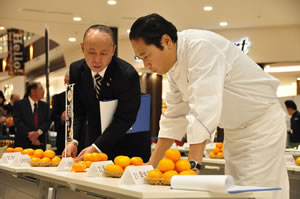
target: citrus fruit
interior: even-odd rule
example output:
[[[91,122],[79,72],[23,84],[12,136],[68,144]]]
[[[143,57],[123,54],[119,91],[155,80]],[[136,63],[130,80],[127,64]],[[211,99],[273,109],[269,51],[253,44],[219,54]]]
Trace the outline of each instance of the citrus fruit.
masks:
[[[99,153],[93,152],[95,153],[92,153],[90,157],[90,161],[94,162],[101,161],[101,157]]]
[[[150,170],[147,175],[147,177],[154,178],[161,178],[163,174],[159,169],[153,169],[155,170]]]
[[[180,152],[176,149],[169,149],[165,152],[165,156],[167,159],[174,160],[172,161],[177,162],[181,157],[181,156]]]
[[[73,171],[78,172],[84,172],[86,168],[86,165],[85,164],[81,162],[76,162],[78,163],[73,163],[72,168]]]
[[[41,160],[40,158],[40,162],[51,162],[50,158],[48,157],[43,157]]]
[[[22,152],[22,154],[29,154],[27,155],[32,156],[34,154],[34,150],[31,148],[26,148],[28,149],[24,149]]]
[[[34,152],[33,156],[36,157],[43,158],[43,150],[41,149],[36,149]]]
[[[164,172],[175,169],[175,164],[172,160],[165,158],[163,158],[163,159],[159,161],[158,168],[163,172]]]
[[[124,168],[130,164],[130,162],[131,162],[129,157],[128,156],[124,156],[120,155],[120,156],[115,157],[114,162],[115,164],[121,166],[123,168]]]
[[[43,156],[45,157],[49,157],[50,159],[54,157],[55,156],[55,152],[52,150],[45,150],[47,151],[43,152]]]
[[[210,158],[216,158],[216,154],[214,152],[210,152],[209,155]]]
[[[297,157],[296,160],[296,164],[299,165],[300,165],[300,157]]]
[[[23,148],[21,147],[16,147],[16,149],[15,147],[13,151],[16,152],[22,152],[23,150]]]
[[[91,162],[93,161],[84,161],[84,163],[88,169],[91,165],[93,163]]]
[[[216,148],[213,149],[213,152],[216,154],[220,152],[220,149],[216,147]]]
[[[190,169],[188,170],[186,170],[179,173],[179,175],[196,175],[196,172]]]
[[[192,167],[191,166],[188,160],[180,160],[176,162],[175,166],[177,171],[179,172],[183,171],[188,170]]]
[[[216,145],[217,148],[221,149],[223,147],[223,143],[221,142],[217,142]]]
[[[91,158],[92,154],[91,153],[88,153],[84,154],[84,158],[83,156],[84,161],[91,161],[92,157]]]
[[[217,152],[216,158],[222,159],[223,157],[224,159],[223,152],[219,152],[218,154]]]
[[[123,171],[123,168],[121,166],[113,164],[109,164],[105,167],[105,171]]]
[[[168,171],[164,173],[163,172],[162,178],[172,179],[171,178],[172,176],[177,175],[178,175],[178,172],[174,170],[170,170]]]
[[[9,146],[6,150],[6,152],[14,152],[14,148],[10,147]]]
[[[132,165],[137,165],[135,166],[142,165],[143,165],[143,159],[140,157],[132,157],[130,160]]]
[[[31,162],[39,162],[40,160],[40,158],[36,157],[32,157],[31,160]]]
[[[107,154],[103,153],[99,153],[100,158],[101,156],[101,161],[105,161],[109,159],[108,158]]]
[[[60,162],[61,160],[61,158],[57,156],[53,157],[51,161],[54,162]]]

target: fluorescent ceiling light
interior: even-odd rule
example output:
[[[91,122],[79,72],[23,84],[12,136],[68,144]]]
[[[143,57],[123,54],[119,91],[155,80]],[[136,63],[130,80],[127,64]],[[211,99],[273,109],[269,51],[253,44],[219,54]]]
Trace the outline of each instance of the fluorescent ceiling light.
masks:
[[[76,38],[74,37],[70,37],[67,39],[71,42],[75,42],[76,40]]]
[[[219,25],[223,27],[227,26],[229,24],[227,22],[223,21],[224,22],[220,22]]]
[[[0,30],[4,30],[5,28],[6,27],[0,26]]]
[[[80,17],[73,17],[73,21],[81,21],[83,19]]]
[[[112,5],[116,5],[117,3],[117,1],[115,0],[108,0],[107,3],[107,4]]]
[[[264,71],[267,72],[272,73],[287,72],[293,72],[300,71],[300,65],[288,66],[278,66],[274,67],[276,66],[271,67],[270,65],[266,65],[264,68]]]
[[[205,11],[209,11],[213,10],[213,7],[211,6],[207,6],[203,7],[203,10]]]

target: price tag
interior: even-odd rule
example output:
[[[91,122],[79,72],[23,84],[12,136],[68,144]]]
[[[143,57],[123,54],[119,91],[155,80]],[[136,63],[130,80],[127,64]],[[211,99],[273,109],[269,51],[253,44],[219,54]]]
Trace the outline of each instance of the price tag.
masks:
[[[113,164],[114,163],[110,160],[108,161],[103,161],[97,162],[93,162],[88,170],[87,175],[86,173],[87,177],[93,177],[104,176],[105,167],[109,164]]]
[[[1,159],[0,163],[11,163],[17,156],[21,155],[21,152],[13,152],[9,153],[4,153]]]
[[[65,158],[62,158],[62,159],[59,165],[58,166],[56,171],[70,171],[72,168],[72,166],[74,162],[72,158],[73,157],[69,157]]]
[[[294,155],[288,154],[286,154],[285,157],[286,166],[295,166],[296,165],[295,160],[293,156]]]
[[[141,184],[145,184],[145,178],[150,170],[153,170],[153,167],[150,165],[145,165],[141,166],[137,166],[127,167],[120,180],[119,184],[136,184],[134,185]]]
[[[30,167],[30,159],[29,155],[25,154],[26,155],[20,155],[22,154],[18,155],[17,155],[9,165],[11,166],[18,167]]]

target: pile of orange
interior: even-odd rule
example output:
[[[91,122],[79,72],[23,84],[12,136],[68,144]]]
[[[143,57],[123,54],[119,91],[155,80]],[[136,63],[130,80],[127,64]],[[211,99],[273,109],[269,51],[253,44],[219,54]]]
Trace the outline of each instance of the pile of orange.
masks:
[[[57,156],[55,156],[55,152],[52,150],[47,150],[43,151],[42,149],[38,149],[34,150],[30,148],[22,150],[22,154],[28,154],[31,159],[30,163],[31,163],[32,166],[43,166],[41,167],[50,166],[58,166],[61,160],[61,158]]]
[[[114,158],[114,164],[108,164],[105,169],[105,172],[106,176],[113,177],[121,177],[121,176],[126,168],[129,166],[138,166],[143,165],[143,159],[140,157],[135,157],[129,158],[128,156],[120,155]]]
[[[212,150],[213,151],[209,153],[209,157],[211,158],[215,158],[222,159],[224,158],[223,151],[223,144],[222,142],[218,142],[217,144],[216,142],[216,147]]]
[[[92,161],[90,162],[104,161],[108,160],[108,158],[107,154],[103,153],[99,153],[93,152],[95,153],[87,153],[85,154],[83,159],[85,160],[83,161]]]
[[[85,162],[86,161],[78,161],[80,162],[76,162],[72,164],[72,171],[77,172],[85,172],[87,168],[87,166]]]
[[[11,147],[7,147],[6,152],[10,153],[11,152],[22,152],[23,150],[23,148],[21,147],[14,147],[16,148]]]
[[[196,175],[195,171],[191,170],[191,166],[188,160],[183,160],[182,161],[180,152],[176,149],[168,149],[165,153],[165,157],[159,161],[158,168],[155,169],[148,172],[147,177],[147,181],[151,184],[170,184],[170,180],[172,176],[177,175]]]

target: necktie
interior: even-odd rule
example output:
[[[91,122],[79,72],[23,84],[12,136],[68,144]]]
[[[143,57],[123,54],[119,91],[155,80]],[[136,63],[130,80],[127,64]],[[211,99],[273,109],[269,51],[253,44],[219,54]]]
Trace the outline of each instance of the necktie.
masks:
[[[96,84],[95,87],[96,99],[99,100],[100,98],[100,90],[102,78],[98,73],[94,76]]]
[[[38,128],[38,110],[37,103],[34,103],[34,112],[33,110],[34,122],[35,130],[39,129]]]

